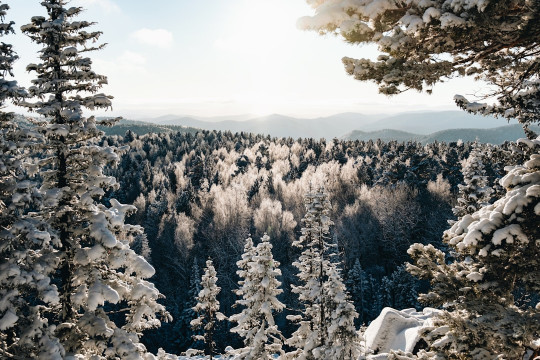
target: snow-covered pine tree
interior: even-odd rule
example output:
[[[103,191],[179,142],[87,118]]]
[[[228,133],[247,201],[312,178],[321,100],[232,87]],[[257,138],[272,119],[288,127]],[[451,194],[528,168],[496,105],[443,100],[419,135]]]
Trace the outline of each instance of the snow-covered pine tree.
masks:
[[[83,11],[80,7],[66,8],[67,0],[45,0],[41,2],[48,16],[33,16],[30,24],[20,27],[35,43],[42,46],[39,56],[40,63],[28,65],[26,70],[37,73],[32,86],[28,89],[30,96],[37,98],[36,102],[24,101],[25,106],[43,117],[40,127],[45,143],[40,149],[39,174],[42,180],[39,216],[58,234],[57,257],[58,267],[53,281],[59,288],[59,306],[49,321],[68,356],[108,358],[139,359],[146,355],[146,348],[138,341],[142,330],[159,326],[158,312],[167,320],[169,316],[157,301],[160,294],[153,284],[145,280],[154,274],[154,269],[130,248],[131,237],[143,230],[139,227],[123,224],[126,214],[133,212],[135,207],[121,204],[113,198],[102,201],[107,191],[118,188],[115,178],[104,175],[104,167],[116,164],[119,159],[118,152],[122,150],[98,143],[101,134],[96,127],[96,117],[84,117],[83,110],[107,109],[111,107],[111,97],[97,92],[106,82],[106,77],[92,72],[92,61],[84,55],[103,46],[87,45],[98,40],[101,31],[86,31],[94,23],[72,19]],[[116,313],[113,321],[105,309]],[[102,120],[100,124],[111,124],[114,120]]]
[[[231,316],[230,320],[239,324],[230,330],[237,333],[244,339],[244,348],[236,350],[236,358],[250,360],[269,360],[274,358],[274,354],[282,354],[282,336],[274,321],[274,312],[283,311],[284,305],[276,297],[283,292],[279,287],[281,283],[276,278],[281,275],[279,268],[279,262],[273,260],[272,247],[268,234],[264,234],[261,242],[256,246],[254,254],[251,238],[247,240],[244,253],[241,260],[237,262],[240,269],[237,273],[244,278],[240,282],[241,288],[239,292],[243,298],[236,303],[244,307],[241,313]],[[242,270],[243,265],[247,267],[247,271]],[[245,262],[251,256],[251,261]]]
[[[346,283],[356,309],[359,315],[358,318],[360,324],[364,324],[364,319],[369,307],[368,303],[368,299],[369,285],[367,284],[368,278],[367,280],[366,274],[361,265],[359,259],[356,259],[354,265],[348,272]]]
[[[330,227],[334,223],[329,219],[330,204],[328,198],[323,189],[319,191],[313,191],[310,186],[309,192],[305,195],[304,202],[306,214],[302,221],[303,225],[302,234],[298,240],[292,244],[302,250],[300,258],[292,264],[299,270],[298,277],[300,281],[299,285],[293,287],[292,291],[298,295],[303,308],[301,315],[288,315],[288,319],[299,324],[298,328],[287,341],[287,344],[297,349],[286,355],[290,358],[311,360],[316,359],[322,359],[324,355],[324,338],[327,332],[327,320],[328,314],[323,302],[323,285],[328,276],[325,271],[330,263],[327,254]]]
[[[8,101],[17,102],[26,97],[26,92],[12,78],[12,67],[17,57],[10,44],[2,42],[0,46],[0,231],[0,358],[19,359],[27,358],[40,359],[60,359],[63,354],[63,348],[55,338],[46,318],[51,305],[57,304],[59,299],[56,286],[51,283],[50,274],[55,271],[56,259],[54,246],[58,244],[57,239],[46,224],[30,212],[39,201],[39,195],[36,191],[36,183],[30,176],[33,171],[30,163],[33,155],[30,151],[42,140],[39,134],[29,129],[23,129],[16,123],[13,113],[3,111]],[[10,6],[0,3],[0,37],[14,32],[13,23],[4,21]]]
[[[244,246],[244,250],[241,256],[241,259],[236,262],[238,269],[236,272],[239,277],[238,284],[239,288],[232,291],[239,297],[232,306],[235,307],[242,306],[242,302],[246,299],[254,296],[254,292],[259,290],[254,288],[245,286],[246,279],[250,276],[250,265],[256,255],[256,248],[250,235],[246,240]],[[238,322],[240,315],[231,315],[230,321],[238,323],[231,331],[239,333],[247,331],[256,325],[255,319],[249,319],[250,323],[246,320],[241,324]],[[242,312],[247,311],[245,308]]]
[[[391,274],[390,278],[392,285],[391,291],[393,292],[392,297],[392,302],[391,306],[396,309],[400,310],[413,307],[417,309],[421,307],[417,300],[418,296],[418,280],[409,273],[407,271],[405,265],[401,265]]]
[[[198,264],[198,259],[194,257],[190,279],[190,285],[188,293],[188,299],[182,312],[179,319],[177,319],[176,332],[180,337],[177,341],[179,347],[182,348],[202,349],[202,341],[194,341],[194,335],[203,335],[203,332],[199,329],[195,334],[191,329],[190,322],[197,318],[197,314],[192,307],[196,307],[197,302],[196,298],[202,289],[201,284],[201,277],[200,268]]]
[[[197,297],[197,303],[192,309],[198,314],[197,318],[191,321],[191,325],[194,331],[203,329],[205,335],[195,335],[193,339],[205,342],[205,352],[212,359],[215,353],[214,333],[217,321],[222,321],[227,318],[219,311],[220,305],[217,299],[220,289],[217,285],[217,274],[211,259],[207,260],[201,282],[202,288]]]
[[[306,214],[302,221],[304,225],[300,238],[292,244],[301,249],[302,253],[297,261],[292,264],[300,270],[299,275],[300,285],[294,286],[292,292],[299,294],[299,299],[304,308],[301,315],[288,316],[288,319],[298,323],[299,327],[287,341],[288,345],[295,347],[295,350],[287,354],[287,358],[300,359],[326,359],[327,352],[335,354],[341,343],[331,343],[329,339],[336,340],[334,335],[338,333],[345,334],[343,330],[348,328],[349,321],[354,322],[354,318],[358,316],[352,304],[347,300],[334,298],[338,293],[345,294],[344,287],[342,292],[335,289],[331,291],[330,286],[336,286],[338,278],[340,285],[344,286],[341,278],[330,258],[334,244],[331,243],[330,234],[330,228],[333,224],[329,216],[331,206],[324,188],[322,187],[315,191],[309,190],[304,199]],[[342,323],[345,327],[338,330],[333,320],[337,313],[346,316],[335,320]],[[346,311],[337,307],[343,305],[342,300],[352,307]],[[331,335],[329,331],[329,326],[333,326]],[[351,347],[356,345],[356,340],[351,343]],[[329,281],[332,274],[332,282]]]
[[[463,165],[462,172],[464,179],[463,184],[458,185],[459,191],[458,202],[453,209],[453,213],[459,219],[467,214],[471,214],[478,210],[489,203],[493,190],[489,185],[488,177],[487,177],[482,158],[482,149],[478,141],[474,141],[471,153]]]
[[[250,265],[256,255],[256,247],[254,246],[252,238],[248,237],[244,246],[244,252],[243,252],[240,260],[236,263],[238,267],[237,273],[240,279],[238,283],[240,287],[235,291],[236,295],[240,297],[244,296],[244,295],[248,297],[252,295],[245,292],[247,290],[251,290],[244,287],[245,280],[249,277]]]
[[[361,81],[372,81],[378,84],[380,93],[392,95],[411,89],[430,92],[434,84],[455,76],[470,76],[492,85],[486,93],[479,96],[480,101],[494,96],[498,101],[491,105],[468,101],[465,97],[456,95],[455,99],[458,105],[470,112],[516,119],[525,126],[538,121],[539,114],[540,80],[538,74],[538,59],[540,27],[540,15],[537,2],[529,0],[506,1],[472,0],[432,0],[387,1],[371,0],[358,1],[340,0],[307,1],[315,10],[315,15],[300,19],[300,27],[320,32],[336,34],[351,44],[374,43],[382,54],[376,60],[343,58],[346,72]]]
[[[326,306],[329,310],[328,327],[325,339],[326,347],[324,359],[345,360],[357,360],[361,354],[361,338],[355,327],[354,322],[358,315],[348,295],[340,273],[334,263],[328,270],[328,279],[324,285],[326,298]]]
[[[473,359],[521,359],[526,350],[538,346],[535,342],[540,333],[540,303],[517,307],[515,295],[518,291],[537,295],[540,290],[540,185],[540,138],[533,140],[522,139],[518,142],[529,155],[529,160],[522,165],[507,168],[508,174],[500,180],[507,193],[493,204],[484,207],[470,215],[466,215],[445,232],[443,240],[459,255],[454,263],[446,264],[444,253],[430,245],[415,244],[408,250],[415,263],[409,266],[409,271],[414,275],[431,281],[432,288],[429,293],[420,295],[420,299],[435,306],[445,305],[446,310],[438,320],[429,351],[420,354],[426,358],[462,359],[464,354]]]

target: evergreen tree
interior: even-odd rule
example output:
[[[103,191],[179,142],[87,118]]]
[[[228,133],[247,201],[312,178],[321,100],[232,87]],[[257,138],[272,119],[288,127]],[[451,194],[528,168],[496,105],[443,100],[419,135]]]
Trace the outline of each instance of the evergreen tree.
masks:
[[[413,307],[417,309],[421,307],[417,300],[418,296],[418,280],[414,278],[411,274],[407,272],[405,265],[401,265],[391,274],[390,278],[391,282],[392,300],[391,306],[396,309],[401,310]]]
[[[248,297],[253,295],[245,292],[245,291],[253,289],[244,289],[244,285],[245,281],[250,275],[249,273],[250,269],[250,265],[256,255],[256,249],[254,245],[251,237],[248,237],[244,246],[244,251],[242,254],[241,258],[237,263],[238,269],[237,273],[240,279],[238,283],[240,288],[235,291],[236,295],[240,297],[244,296],[244,295]]]
[[[412,274],[431,281],[432,287],[430,293],[420,295],[420,300],[436,306],[445,305],[446,312],[438,319],[435,340],[430,345],[429,353],[432,358],[461,359],[463,353],[474,359],[517,359],[522,357],[527,348],[535,348],[534,344],[540,333],[540,303],[520,305],[514,296],[519,292],[537,295],[540,290],[540,229],[539,225],[540,181],[540,138],[532,141],[524,139],[519,141],[530,155],[529,160],[519,166],[507,167],[508,173],[500,182],[507,194],[491,205],[485,206],[472,214],[466,215],[445,232],[443,241],[459,255],[453,263],[446,264],[444,254],[430,245],[414,244],[409,251],[416,265],[409,265],[409,270]],[[447,330],[441,333],[441,327]]]
[[[326,306],[329,310],[329,316],[328,320],[329,324],[325,338],[325,359],[346,360],[357,360],[361,353],[360,341],[361,339],[355,327],[354,320],[359,316],[350,300],[340,274],[336,266],[331,266],[328,270],[328,279],[325,284]]]
[[[45,141],[40,150],[39,172],[42,182],[40,190],[43,194],[37,215],[53,229],[58,239],[55,243],[57,266],[53,283],[59,287],[59,304],[49,321],[55,325],[55,335],[63,346],[67,356],[138,359],[146,354],[146,348],[138,341],[141,331],[159,326],[158,312],[167,320],[169,316],[157,301],[160,294],[153,284],[145,280],[154,274],[154,269],[130,248],[131,237],[141,232],[141,227],[123,224],[125,216],[135,210],[134,206],[124,205],[112,198],[102,201],[106,191],[118,188],[115,178],[104,175],[104,167],[118,163],[120,149],[99,144],[100,133],[96,127],[96,117],[84,117],[83,110],[107,109],[111,107],[111,96],[96,93],[106,81],[106,77],[91,70],[92,61],[83,55],[104,46],[88,46],[89,42],[97,41],[102,32],[85,30],[94,23],[72,20],[83,11],[80,7],[66,8],[67,0],[46,0],[41,3],[48,16],[33,16],[30,24],[20,28],[36,43],[42,46],[39,63],[27,65],[27,70],[38,74],[28,91],[31,96],[38,99],[34,102],[25,101],[24,105],[44,118],[39,125]],[[106,305],[108,310],[117,310],[114,320],[105,309]],[[101,124],[111,124],[113,120],[103,120]]]
[[[261,243],[256,246],[254,257],[252,254],[252,260],[247,264],[247,271],[238,271],[245,276],[241,282],[242,299],[236,303],[245,307],[241,313],[231,316],[230,320],[239,324],[230,331],[238,333],[244,340],[244,348],[237,350],[238,359],[263,360],[269,360],[274,358],[274,354],[282,353],[282,336],[275,323],[273,313],[283,310],[284,306],[276,297],[283,292],[279,287],[281,283],[276,278],[281,275],[279,268],[279,262],[274,261],[269,236],[265,234],[262,239]],[[240,269],[244,264],[244,260],[248,257],[251,250],[249,246],[250,238],[246,245],[246,252],[238,263]]]
[[[137,254],[142,256],[143,258],[149,262],[150,262],[151,258],[151,250],[148,239],[146,233],[141,233],[136,235],[131,247]]]
[[[302,250],[300,258],[292,264],[299,270],[298,277],[301,285],[294,286],[292,291],[297,294],[304,308],[301,315],[288,316],[288,319],[298,323],[299,327],[286,342],[291,346],[297,349],[288,355],[291,357],[309,360],[324,358],[324,337],[327,332],[327,311],[324,307],[323,298],[323,285],[328,275],[323,271],[328,268],[329,262],[327,252],[330,226],[333,224],[329,217],[330,204],[327,196],[323,190],[316,192],[309,190],[304,199],[306,214],[302,221],[304,226],[300,238],[292,244]]]
[[[489,203],[493,191],[489,184],[482,158],[482,149],[477,141],[473,144],[473,148],[469,157],[466,161],[462,169],[462,173],[464,178],[464,184],[458,185],[459,191],[458,200],[458,204],[454,207],[453,212],[459,219],[467,214],[471,214],[478,210]]]
[[[201,276],[197,258],[193,259],[193,265],[191,270],[190,283],[188,294],[188,299],[182,312],[179,319],[177,321],[176,332],[178,335],[178,347],[182,349],[192,348],[193,349],[197,349],[202,348],[202,341],[193,341],[196,335],[204,335],[199,329],[195,334],[191,329],[191,321],[197,318],[197,314],[193,308],[198,304],[196,298],[202,289],[201,284]]]
[[[19,58],[8,43],[1,42],[0,47],[0,233],[0,358],[9,358],[60,359],[64,354],[63,348],[53,334],[54,328],[49,325],[47,318],[52,307],[58,303],[58,292],[50,277],[54,271],[56,263],[55,246],[58,240],[53,231],[39,218],[32,216],[31,210],[39,203],[40,194],[36,190],[36,182],[31,175],[35,173],[32,163],[33,150],[42,139],[38,133],[20,127],[15,120],[14,113],[3,111],[8,101],[17,102],[26,97],[26,91],[18,86],[17,82],[11,79],[13,63]],[[5,21],[9,5],[0,3],[0,37],[14,33],[13,27],[14,23]]]
[[[202,288],[197,297],[197,304],[192,308],[199,316],[195,319],[191,321],[191,325],[194,331],[203,329],[205,335],[195,335],[193,339],[205,342],[205,352],[212,359],[215,353],[214,333],[217,321],[225,320],[225,317],[219,310],[220,305],[217,296],[221,289],[216,285],[217,281],[217,274],[213,265],[212,260],[208,259],[206,263],[206,267],[201,280],[201,286]]]
[[[232,306],[233,307],[242,306],[242,302],[249,298],[253,297],[258,290],[253,287],[246,285],[246,281],[250,276],[250,268],[254,258],[256,255],[256,248],[253,243],[251,236],[249,236],[244,245],[244,250],[241,256],[241,259],[236,262],[238,269],[236,272],[239,278],[238,282],[239,288],[234,290],[234,292],[238,298]],[[237,333],[245,332],[255,327],[256,325],[256,319],[251,318],[249,319],[245,319],[242,324],[238,324],[235,328],[230,330]],[[234,315],[230,318],[232,322],[238,322],[240,315]],[[242,313],[249,310],[248,309],[244,309]]]
[[[340,276],[330,258],[334,246],[330,241],[330,226],[334,224],[329,217],[330,209],[330,203],[323,187],[315,191],[309,191],[304,198],[306,214],[303,220],[302,236],[292,244],[303,250],[299,260],[292,264],[300,271],[298,275],[301,284],[293,287],[293,292],[297,293],[304,308],[301,315],[288,316],[289,319],[299,323],[299,327],[288,340],[288,344],[297,348],[287,356],[297,359],[325,359],[328,354],[344,356],[349,359],[349,354],[355,354],[356,340],[351,341],[351,351],[346,354],[349,348],[341,348],[341,342],[335,342],[337,337],[350,332],[349,322],[354,322],[354,318],[358,316],[350,302],[345,299],[344,286]],[[339,326],[333,321],[342,322]],[[346,309],[341,308],[346,305]]]
[[[358,319],[360,324],[364,324],[364,320],[366,317],[366,313],[369,306],[367,302],[368,300],[367,294],[368,290],[368,286],[367,281],[366,274],[361,265],[359,259],[356,259],[353,267],[349,270],[346,283],[348,287],[348,290],[355,305],[356,310],[359,314]]]

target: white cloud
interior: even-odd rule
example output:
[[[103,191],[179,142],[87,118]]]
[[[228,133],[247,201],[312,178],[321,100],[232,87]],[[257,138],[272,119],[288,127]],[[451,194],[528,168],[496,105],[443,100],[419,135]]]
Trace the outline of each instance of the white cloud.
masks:
[[[94,7],[98,7],[100,8],[107,13],[120,13],[121,11],[120,7],[113,1],[111,0],[80,0],[76,1],[77,5],[82,6],[86,8]]]
[[[146,45],[156,46],[162,48],[170,48],[173,43],[173,36],[171,32],[167,30],[163,29],[153,29],[143,28],[138,30],[130,35],[139,42]]]

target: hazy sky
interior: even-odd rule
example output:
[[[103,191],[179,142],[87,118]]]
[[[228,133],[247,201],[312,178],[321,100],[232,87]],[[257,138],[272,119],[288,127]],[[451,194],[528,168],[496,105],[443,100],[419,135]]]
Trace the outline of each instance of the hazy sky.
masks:
[[[105,32],[100,40],[109,44],[103,51],[91,53],[95,70],[109,77],[109,84],[103,91],[114,96],[114,113],[132,118],[170,114],[205,116],[229,115],[250,113],[256,115],[278,113],[302,117],[315,117],[343,112],[382,113],[423,110],[456,109],[452,99],[456,92],[465,95],[473,93],[480,86],[469,80],[455,80],[435,87],[432,96],[413,92],[390,98],[377,94],[376,85],[358,82],[346,74],[341,63],[342,56],[361,58],[377,56],[374,48],[347,45],[338,38],[298,30],[295,23],[299,17],[312,14],[311,8],[302,0],[72,0],[71,5],[81,5],[87,10],[78,19],[98,22],[94,29]],[[16,22],[17,35],[6,37],[4,41],[13,43],[20,57],[15,69],[18,81],[27,87],[32,76],[24,71],[27,64],[35,61],[36,52],[39,48],[21,34],[19,28],[33,16],[46,14],[39,0],[5,0],[11,8],[7,18]]]

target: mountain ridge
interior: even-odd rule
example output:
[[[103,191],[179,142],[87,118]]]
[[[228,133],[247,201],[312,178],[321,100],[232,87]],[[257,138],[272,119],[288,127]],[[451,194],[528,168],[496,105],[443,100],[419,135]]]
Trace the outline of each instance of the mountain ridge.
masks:
[[[526,137],[523,128],[518,123],[489,129],[472,129],[468,128],[443,130],[427,135],[411,133],[393,129],[386,129],[368,132],[356,130],[339,138],[342,140],[354,140],[367,141],[380,139],[384,141],[397,141],[402,142],[413,141],[417,141],[423,144],[435,142],[456,142],[460,140],[467,142],[471,142],[477,140],[482,143],[502,144],[506,141],[515,141],[516,139]],[[531,126],[531,131],[540,132],[540,126]]]
[[[294,138],[305,137],[330,139],[335,138],[340,138],[355,130],[368,131],[378,131],[386,129],[398,130],[423,135],[427,135],[443,130],[469,128],[493,128],[503,126],[508,124],[507,120],[468,114],[462,111],[439,111],[435,112],[410,112],[390,115],[384,114],[343,113],[315,118],[299,118],[278,114],[272,114],[240,121],[236,116],[226,117],[203,118],[192,116],[180,116],[168,115],[144,120],[145,122],[166,125],[185,126],[209,130],[261,133],[276,137],[290,137]],[[212,121],[219,118],[223,120]]]

